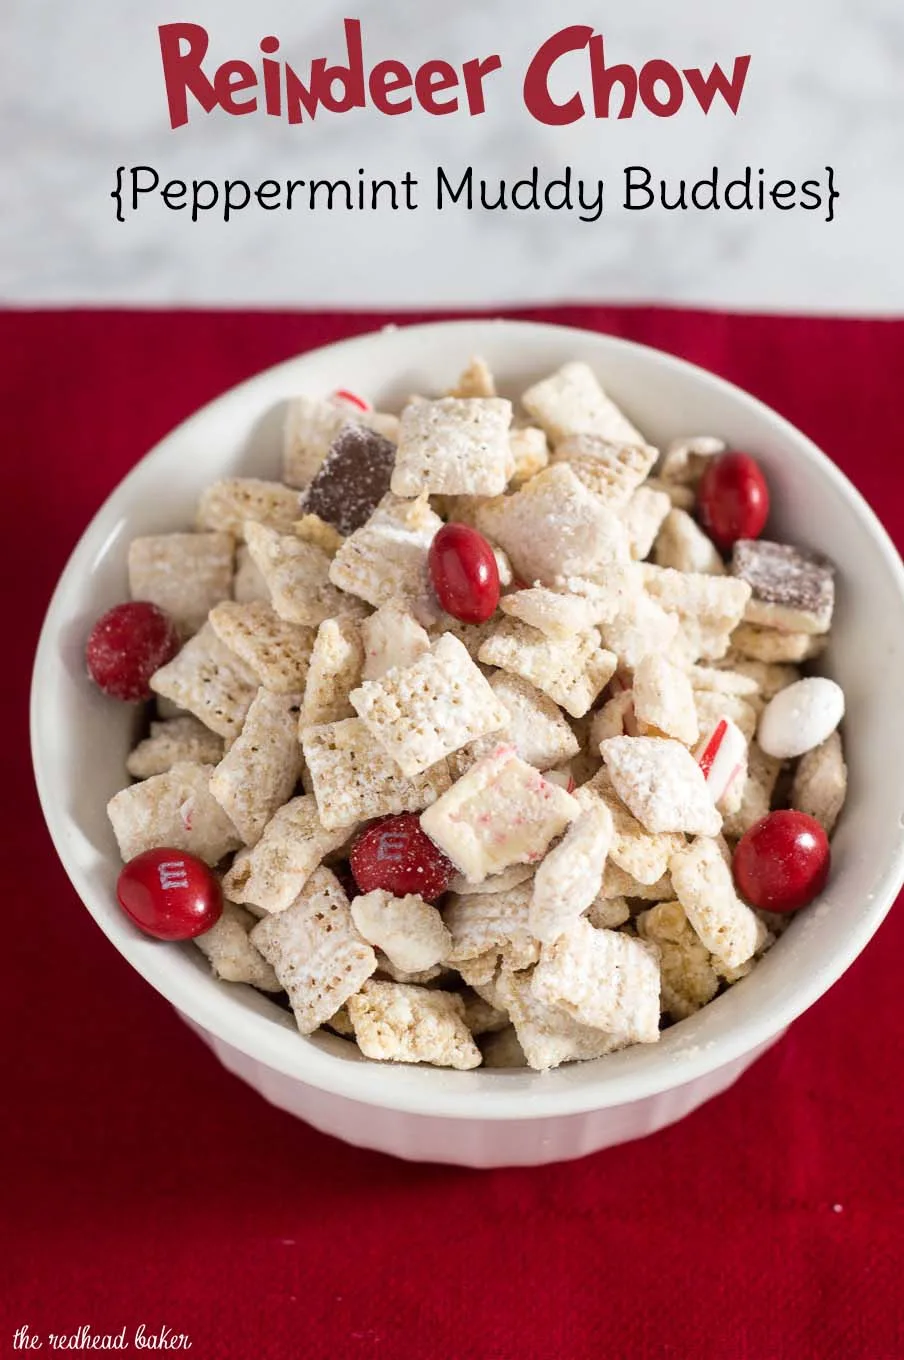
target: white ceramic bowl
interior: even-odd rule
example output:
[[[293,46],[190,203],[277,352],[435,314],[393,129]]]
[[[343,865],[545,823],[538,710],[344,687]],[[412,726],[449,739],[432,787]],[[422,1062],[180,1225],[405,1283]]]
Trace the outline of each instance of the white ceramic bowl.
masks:
[[[352,1143],[410,1158],[484,1166],[564,1160],[650,1132],[682,1116],[728,1085],[844,972],[878,927],[904,879],[904,724],[896,720],[904,685],[904,574],[898,554],[870,509],[834,465],[786,421],[733,386],[664,353],[593,333],[536,324],[482,321],[393,328],[303,355],[248,381],[197,413],[150,452],[107,500],[76,547],[49,607],[36,658],[32,695],[32,745],[38,789],[52,838],[73,884],[97,923],[131,964],[180,1011],[226,1066],[277,1105]],[[216,983],[195,947],[159,944],[136,931],[115,905],[118,852],[103,808],[121,785],[135,717],[129,709],[106,700],[87,681],[82,658],[83,641],[95,616],[126,596],[126,550],[132,536],[187,527],[201,489],[218,477],[236,473],[277,476],[283,400],[294,394],[351,387],[390,407],[411,392],[442,390],[474,352],[482,354],[512,394],[569,359],[585,359],[653,444],[687,433],[715,432],[761,459],[772,489],[771,535],[827,552],[838,564],[838,607],[827,669],[847,691],[846,746],[851,780],[847,808],[834,840],[832,880],[822,898],[801,915],[751,975],[692,1018],[667,1031],[660,1042],[548,1073],[445,1070],[364,1062],[338,1037],[300,1038],[289,1015],[248,987]]]

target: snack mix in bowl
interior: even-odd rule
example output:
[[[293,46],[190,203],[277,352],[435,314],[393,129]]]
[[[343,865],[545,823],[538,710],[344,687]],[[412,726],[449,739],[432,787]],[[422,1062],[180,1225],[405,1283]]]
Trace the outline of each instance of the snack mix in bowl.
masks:
[[[193,525],[130,543],[130,597],[96,622],[85,649],[90,676],[112,700],[148,706],[148,728],[126,761],[130,782],[107,805],[123,862],[118,902],[137,927],[162,940],[193,940],[222,981],[246,983],[290,1006],[302,1035],[326,1026],[373,1059],[470,1069],[479,1065],[547,1069],[656,1039],[749,974],[791,917],[820,894],[830,870],[829,838],[844,802],[843,693],[835,681],[808,672],[827,644],[834,606],[833,565],[822,557],[765,538],[770,493],[755,459],[709,435],[678,439],[660,456],[606,395],[588,365],[572,362],[522,393],[519,411],[498,395],[486,364],[474,358],[448,397],[410,399],[399,416],[378,412],[351,391],[295,399],[288,412],[280,482],[232,476],[206,488]]]

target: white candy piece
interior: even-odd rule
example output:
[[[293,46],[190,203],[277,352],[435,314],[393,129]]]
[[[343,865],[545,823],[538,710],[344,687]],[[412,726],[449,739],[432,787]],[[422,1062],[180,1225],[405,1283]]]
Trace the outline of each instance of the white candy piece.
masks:
[[[766,754],[779,759],[795,758],[811,750],[827,739],[840,723],[845,711],[844,693],[839,685],[826,677],[808,677],[788,686],[773,697],[762,712],[757,733],[758,744]]]
[[[694,753],[695,758],[702,770],[713,801],[717,804],[722,801],[736,780],[746,775],[747,765],[746,761],[747,743],[743,733],[731,719],[722,718],[704,734]]]

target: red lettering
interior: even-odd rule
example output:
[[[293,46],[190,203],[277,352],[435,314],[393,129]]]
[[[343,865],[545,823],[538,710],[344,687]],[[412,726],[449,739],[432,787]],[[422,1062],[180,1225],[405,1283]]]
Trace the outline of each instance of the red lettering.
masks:
[[[680,73],[667,61],[655,59],[646,63],[641,69],[638,83],[641,100],[649,111],[659,117],[668,117],[677,113],[683,102],[684,88]],[[667,96],[663,101],[657,96],[656,85],[660,82],[667,86]]]
[[[470,115],[484,114],[486,108],[483,87],[483,80],[488,75],[502,67],[501,58],[495,54],[483,59],[473,59],[464,63],[462,71]]]
[[[425,63],[417,72],[415,78],[415,91],[420,104],[429,114],[438,116],[457,111],[459,104],[457,96],[440,102],[436,97],[441,91],[457,88],[458,78],[453,66],[444,61],[438,60]]]
[[[242,101],[236,99],[236,92],[257,87],[257,79],[254,70],[248,63],[238,60],[225,62],[217,69],[214,80],[214,88],[219,105],[230,115],[240,115],[254,112],[257,108],[257,99],[254,95]]]
[[[280,62],[272,60],[272,56],[279,50],[279,40],[274,36],[269,36],[261,40],[259,45],[261,52],[265,54],[262,64],[264,90],[265,94],[265,107],[268,115],[279,117],[282,111],[281,80]]]
[[[313,121],[315,117],[318,104],[317,96],[304,85],[297,73],[287,64],[285,68],[286,98],[287,116],[289,124],[298,124],[303,121],[302,110]]]
[[[159,26],[158,31],[171,125],[173,129],[188,123],[188,109],[187,96],[190,92],[206,113],[210,113],[219,101],[214,88],[200,68],[209,45],[208,32],[199,25],[188,23],[174,23]],[[188,43],[187,51],[182,49],[183,41]]]
[[[737,113],[751,59],[748,54],[734,59],[731,81],[727,77],[717,62],[706,78],[698,68],[685,69],[683,73],[692,92],[697,99],[704,113],[708,113],[716,93],[721,94],[733,114]]]
[[[532,116],[547,126],[564,126],[575,122],[584,115],[584,106],[580,95],[576,94],[563,104],[558,104],[552,99],[548,89],[550,70],[558,59],[568,53],[581,50],[589,45],[593,36],[593,28],[586,25],[573,25],[562,30],[548,39],[540,48],[530,62],[524,79],[523,94],[525,105]]]
[[[590,55],[593,86],[594,112],[596,118],[608,118],[610,114],[610,100],[613,86],[617,83],[623,87],[623,97],[618,119],[625,119],[633,115],[638,89],[637,75],[633,67],[627,64],[618,64],[606,68],[603,35],[594,36],[590,44]]]
[[[316,92],[321,105],[330,112],[340,113],[349,112],[352,108],[365,106],[363,63],[363,49],[360,20],[345,19],[344,24],[348,61],[348,65],[327,66],[325,59],[321,58],[312,62],[311,87]],[[333,94],[333,87],[336,82],[341,86],[341,95]]]
[[[411,72],[404,63],[394,60],[386,60],[377,64],[370,73],[369,86],[371,98],[375,106],[382,114],[393,115],[410,112],[412,108],[412,100],[409,95],[396,103],[391,102],[389,98],[390,93],[410,89],[412,82]]]

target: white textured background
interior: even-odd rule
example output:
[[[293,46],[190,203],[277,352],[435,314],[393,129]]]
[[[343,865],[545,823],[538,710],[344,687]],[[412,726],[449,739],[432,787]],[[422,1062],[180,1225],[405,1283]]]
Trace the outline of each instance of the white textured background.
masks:
[[[306,0],[181,0],[6,0],[0,11],[0,184],[0,299],[17,302],[406,306],[632,299],[764,309],[904,313],[904,3],[900,0],[763,0],[742,6],[718,0],[640,0],[612,5],[544,0],[379,0]],[[306,178],[429,172],[439,161],[452,172],[472,162],[487,178],[517,178],[537,162],[548,175],[571,163],[577,173],[615,180],[623,164],[643,163],[668,176],[699,175],[716,163],[729,176],[752,162],[775,177],[807,177],[832,163],[842,195],[833,225],[816,213],[610,213],[594,225],[547,213],[452,213],[286,214],[250,210],[226,226],[213,213],[196,225],[160,207],[118,225],[109,196],[116,164],[149,163],[169,177]],[[169,127],[155,25],[177,19],[202,23],[211,31],[211,57],[259,59],[257,42],[269,32],[280,36],[283,54],[301,73],[312,56],[340,56],[345,13],[364,22],[365,59],[451,60],[500,52],[505,68],[487,83],[488,111],[484,117],[410,115],[389,119],[368,109],[292,127],[260,114],[236,119],[218,112],[174,133]],[[641,113],[629,121],[583,122],[567,129],[543,128],[521,106],[521,81],[528,58],[548,35],[569,23],[591,23],[606,36],[608,61],[668,57],[675,65],[730,66],[733,56],[750,51],[753,60],[737,119],[718,101],[708,118],[688,104],[669,121]]]

